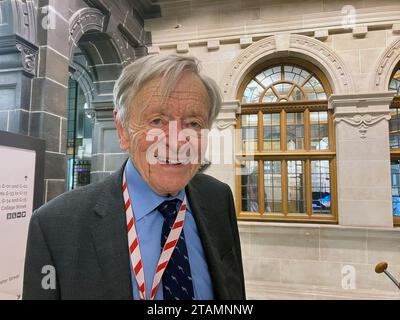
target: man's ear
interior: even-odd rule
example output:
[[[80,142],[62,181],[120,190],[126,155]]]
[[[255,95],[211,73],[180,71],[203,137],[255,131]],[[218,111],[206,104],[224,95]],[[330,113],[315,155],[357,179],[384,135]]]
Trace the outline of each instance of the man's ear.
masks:
[[[117,111],[114,110],[114,121],[117,129],[120,148],[124,151],[128,150],[129,148],[130,143],[128,129],[123,127],[117,117]]]

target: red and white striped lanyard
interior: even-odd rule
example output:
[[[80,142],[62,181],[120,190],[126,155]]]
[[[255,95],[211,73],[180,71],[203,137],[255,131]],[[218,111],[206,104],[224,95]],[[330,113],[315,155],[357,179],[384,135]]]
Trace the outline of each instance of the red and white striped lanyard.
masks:
[[[146,300],[146,290],[144,270],[136,227],[135,220],[132,207],[127,185],[125,171],[123,177],[123,193],[125,206],[127,226],[129,251],[133,270],[138,286],[141,300]],[[184,226],[185,215],[187,206],[185,197],[162,251],[159,259],[151,290],[150,300],[154,300],[157,291],[163,274],[166,268],[178,241]]]

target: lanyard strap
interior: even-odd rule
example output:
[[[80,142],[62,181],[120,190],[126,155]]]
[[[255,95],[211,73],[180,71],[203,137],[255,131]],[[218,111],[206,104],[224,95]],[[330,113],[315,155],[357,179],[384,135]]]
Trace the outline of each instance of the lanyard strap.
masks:
[[[136,281],[138,285],[141,300],[146,300],[146,290],[144,270],[136,227],[135,220],[126,181],[126,175],[124,171],[123,178],[123,193],[125,206],[128,237],[128,242],[130,257]],[[160,256],[154,278],[151,291],[150,300],[154,300],[157,291],[163,274],[166,268],[174,250],[178,242],[180,236],[183,229],[187,205],[186,204],[186,195],[179,211]]]

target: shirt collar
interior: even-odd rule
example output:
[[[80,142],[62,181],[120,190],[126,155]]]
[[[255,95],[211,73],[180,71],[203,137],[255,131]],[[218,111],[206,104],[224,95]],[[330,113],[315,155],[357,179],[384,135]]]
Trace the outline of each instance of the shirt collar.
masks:
[[[169,197],[165,196],[161,196],[155,193],[144,180],[141,175],[135,167],[130,159],[129,159],[126,165],[125,169],[127,184],[132,206],[134,212],[135,220],[138,221],[155,210],[161,203],[165,201],[174,199],[178,199],[183,202],[185,194],[185,189],[183,189],[175,196]]]

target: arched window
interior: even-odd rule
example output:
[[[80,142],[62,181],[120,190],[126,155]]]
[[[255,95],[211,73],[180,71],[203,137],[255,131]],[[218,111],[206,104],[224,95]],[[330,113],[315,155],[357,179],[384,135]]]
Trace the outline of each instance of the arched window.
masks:
[[[238,189],[237,193],[239,218],[250,219],[337,222],[336,214],[335,149],[332,112],[328,110],[327,98],[331,93],[329,83],[321,71],[309,63],[285,58],[285,62],[273,61],[257,68],[245,78],[238,94],[242,112],[238,119],[238,126],[241,130],[241,136],[238,140],[238,160],[241,164],[237,180]]]
[[[396,96],[393,100],[391,107],[391,119],[389,122],[389,131],[391,154],[391,170],[392,192],[392,207],[394,218],[394,222],[396,225],[400,225],[400,63],[395,69],[389,84],[389,90],[396,92]]]
[[[328,98],[320,80],[312,73],[303,68],[294,65],[282,64],[271,67],[257,75],[248,83],[243,95],[243,103],[262,103],[295,101],[314,100],[325,100]]]

